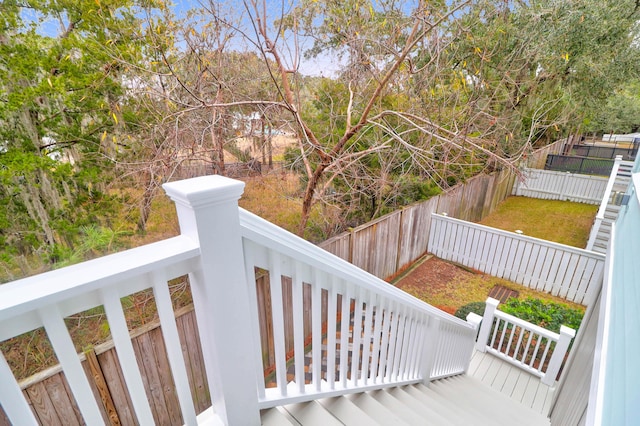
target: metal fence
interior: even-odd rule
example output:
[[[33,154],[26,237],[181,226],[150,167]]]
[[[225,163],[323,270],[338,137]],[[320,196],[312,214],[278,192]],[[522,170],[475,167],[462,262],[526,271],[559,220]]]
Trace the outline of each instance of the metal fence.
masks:
[[[549,154],[547,157],[544,168],[545,170],[562,171],[583,174],[609,176],[613,167],[613,160],[597,158],[593,158],[570,156]]]
[[[640,139],[637,139],[632,145],[626,144],[630,147],[610,147],[590,145],[576,145],[572,147],[570,153],[575,156],[605,159],[614,159],[618,155],[622,155],[624,160],[635,160],[640,144]]]

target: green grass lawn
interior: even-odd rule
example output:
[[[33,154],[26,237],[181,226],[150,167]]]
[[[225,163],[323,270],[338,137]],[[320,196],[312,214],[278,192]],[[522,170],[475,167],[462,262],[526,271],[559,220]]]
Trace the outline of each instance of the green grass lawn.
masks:
[[[546,200],[512,196],[499,205],[495,211],[480,222],[484,225],[510,231],[520,230],[527,235],[584,249],[587,243],[591,226],[598,209],[597,205],[584,204],[564,201]]]

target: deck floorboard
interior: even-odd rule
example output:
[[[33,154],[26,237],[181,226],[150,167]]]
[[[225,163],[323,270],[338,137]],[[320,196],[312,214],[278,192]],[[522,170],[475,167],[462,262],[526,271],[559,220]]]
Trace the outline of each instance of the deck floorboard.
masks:
[[[542,384],[539,378],[508,363],[490,354],[474,351],[468,372],[468,374],[483,382],[485,384],[517,401],[539,413],[547,416],[553,396],[553,388]]]

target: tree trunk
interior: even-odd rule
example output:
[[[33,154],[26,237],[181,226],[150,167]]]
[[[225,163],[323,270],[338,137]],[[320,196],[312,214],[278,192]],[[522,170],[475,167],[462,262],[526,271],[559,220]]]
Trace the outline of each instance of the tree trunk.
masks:
[[[319,183],[320,179],[328,165],[323,162],[319,164],[313,174],[311,175],[307,184],[303,198],[302,208],[300,221],[297,233],[300,237],[303,237],[306,226],[310,217],[314,194]]]
[[[214,159],[215,167],[220,175],[225,175],[224,152],[224,139],[222,136],[220,121],[222,116],[217,106],[212,108],[211,138],[216,158]],[[222,91],[220,87],[218,87],[215,100],[215,104],[221,103],[222,99]]]

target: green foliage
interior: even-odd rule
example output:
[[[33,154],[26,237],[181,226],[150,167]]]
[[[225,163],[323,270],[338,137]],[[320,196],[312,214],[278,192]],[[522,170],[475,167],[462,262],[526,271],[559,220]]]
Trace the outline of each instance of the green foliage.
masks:
[[[112,251],[117,248],[119,238],[131,233],[124,231],[115,231],[108,228],[91,225],[79,227],[81,235],[81,242],[73,251],[63,246],[54,246],[51,260],[57,263],[54,265],[59,268],[83,261]]]
[[[631,82],[628,86],[614,92],[609,98],[606,103],[599,108],[594,115],[592,120],[585,122],[585,130],[589,132],[608,133],[626,133],[637,132],[640,127],[640,87],[640,80],[636,80]]]
[[[468,314],[472,312],[480,316],[483,316],[485,310],[486,302],[472,302],[457,309],[454,315],[459,318],[465,320],[467,319]]]
[[[141,112],[131,114],[132,98],[127,96],[124,81],[132,75],[125,64],[136,65],[141,60],[144,41],[138,7],[154,7],[155,3],[124,0],[110,0],[99,2],[75,2],[46,0],[24,4],[5,1],[0,26],[0,207],[0,239],[6,252],[16,255],[32,256],[36,254],[54,261],[65,258],[78,250],[78,238],[88,234],[80,227],[108,225],[118,211],[122,209],[110,186],[116,179],[115,165],[125,146],[122,140],[131,138],[127,132],[135,127],[125,121],[124,117],[140,120]]]
[[[578,330],[584,314],[582,311],[570,308],[563,304],[550,302],[545,302],[539,299],[529,298],[522,300],[511,298],[505,303],[500,305],[499,309],[504,312],[552,331],[559,332],[562,325]]]

